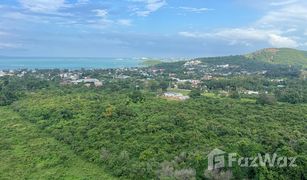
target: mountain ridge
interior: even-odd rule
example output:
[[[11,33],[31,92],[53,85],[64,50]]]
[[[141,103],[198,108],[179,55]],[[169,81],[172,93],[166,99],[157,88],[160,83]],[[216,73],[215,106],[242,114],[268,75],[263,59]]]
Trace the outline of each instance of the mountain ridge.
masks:
[[[246,58],[254,60],[258,60],[274,64],[277,64],[294,65],[307,67],[307,51],[289,48],[266,48],[244,55]]]

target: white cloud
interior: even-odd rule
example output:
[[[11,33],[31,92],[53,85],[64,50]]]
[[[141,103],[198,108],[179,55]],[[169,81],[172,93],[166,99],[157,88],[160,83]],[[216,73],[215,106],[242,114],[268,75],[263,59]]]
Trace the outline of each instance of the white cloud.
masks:
[[[9,33],[2,31],[0,31],[0,36],[5,36],[9,35]]]
[[[91,11],[97,14],[96,15],[97,17],[106,18],[108,14],[108,11],[105,9],[96,9]]]
[[[191,32],[183,31],[184,32],[179,32],[179,35],[186,37],[193,38],[203,38],[207,36],[204,34],[199,33],[195,32]]]
[[[19,0],[19,1],[24,8],[29,10],[29,11],[41,13],[45,13],[56,12],[60,9],[62,8],[69,7],[69,5],[65,3],[65,0]]]
[[[147,16],[154,12],[158,10],[167,4],[166,0],[131,0],[131,2],[135,2],[144,3],[145,5],[145,6],[142,11],[138,8],[135,8],[135,14],[139,16]]]
[[[270,10],[286,6],[294,4],[304,3],[305,0],[257,0],[257,3],[255,3],[255,0],[234,0],[232,1],[237,1],[235,2],[249,7],[254,8],[258,10]]]
[[[260,25],[266,25],[273,26],[271,25],[278,26],[285,26],[289,27],[291,25],[305,25],[306,27],[307,15],[307,4],[302,3],[300,4],[295,4],[287,6],[285,6],[279,9],[275,10],[273,10],[269,12],[257,22]]]
[[[131,20],[127,19],[120,19],[116,20],[112,19],[109,18],[109,14],[107,9],[96,9],[91,11],[97,15],[95,16],[99,19],[94,20],[90,20],[86,21],[93,27],[98,28],[104,28],[108,27],[112,25],[116,25],[129,26],[131,25]]]
[[[294,40],[288,37],[284,37],[274,34],[270,34],[269,37],[269,43],[274,47],[286,47],[295,48],[299,46],[299,44]]]
[[[251,28],[245,28],[247,29],[241,28],[237,28],[233,29],[228,29],[219,31],[213,34],[216,36],[226,40],[246,40],[261,41],[266,39],[268,33],[272,33],[274,32],[267,31]]]
[[[261,41],[266,40],[268,34],[272,34],[274,32],[272,31],[268,31],[251,28],[235,28],[231,29],[225,29],[213,32],[208,33],[190,32],[180,32],[179,34],[183,36],[197,38],[216,38],[224,40],[231,41],[235,40],[237,41],[242,40],[246,40]]]
[[[232,28],[216,30],[212,30],[209,32],[194,32],[184,31],[179,33],[179,35],[190,38],[194,38],[211,39],[223,41],[230,45],[236,45],[238,44],[248,46],[255,44],[266,44],[267,46],[280,47],[289,47],[294,48],[302,46],[307,39],[307,23],[306,25],[307,17],[307,3],[301,0],[286,0],[282,1],[278,0],[260,0],[259,3],[270,7],[266,14],[256,22],[250,24],[248,28],[244,27]],[[250,0],[245,0],[249,3],[253,2]]]
[[[148,0],[147,3],[146,8],[151,12],[157,11],[159,9],[165,5],[166,5],[166,1],[164,0]]]
[[[118,21],[117,19],[117,24],[124,26],[131,26],[132,25],[132,21],[129,19],[119,19]]]
[[[0,41],[0,49],[16,49],[21,47],[21,44],[17,44],[7,43],[1,43]]]
[[[188,12],[199,13],[203,13],[208,11],[212,11],[214,9],[206,8],[201,8],[187,7],[180,7],[178,8]]]
[[[87,0],[78,0],[76,3],[76,5],[84,5],[89,3],[91,1]]]
[[[107,10],[105,9],[94,9],[96,10],[92,10],[92,12],[96,13],[96,17],[98,17],[98,19],[94,20],[90,20],[86,21],[93,27],[100,28],[105,28],[111,25],[132,26],[132,21],[129,19],[110,19],[108,16],[109,14]]]
[[[292,4],[297,2],[299,0],[289,0],[285,1],[277,1],[279,2],[275,1],[270,3],[271,6],[282,6]]]
[[[287,33],[297,32],[296,31],[298,30],[295,28],[291,28],[284,31]]]
[[[49,23],[56,24],[65,24],[65,22],[69,22],[68,23],[72,21],[71,18],[62,17],[54,16],[42,16],[33,14],[17,12],[13,11],[12,12],[2,13],[4,14],[0,15],[0,18],[4,18],[10,21],[12,20],[15,21],[15,27],[18,23],[16,22],[25,22],[41,24],[51,24]]]
[[[90,26],[96,28],[103,28],[103,29],[108,27],[111,26],[119,25],[120,26],[130,26],[132,25],[132,21],[129,19],[121,19],[113,20],[106,18],[100,18],[102,19],[94,20],[89,20],[87,21]]]
[[[106,18],[100,18],[102,19],[94,20],[88,20],[87,22],[90,27],[101,29],[101,28],[103,29],[108,27],[114,24],[114,21]]]
[[[266,43],[274,47],[298,47],[299,45],[300,44],[290,37],[282,36],[280,31],[276,30],[266,30],[251,28],[236,28],[232,29],[227,29],[221,30],[214,32],[209,33],[189,32],[179,32],[179,35],[190,38],[200,39],[198,38],[207,39],[215,39],[225,41],[230,45],[243,44],[241,45],[249,46],[253,44],[254,43]]]

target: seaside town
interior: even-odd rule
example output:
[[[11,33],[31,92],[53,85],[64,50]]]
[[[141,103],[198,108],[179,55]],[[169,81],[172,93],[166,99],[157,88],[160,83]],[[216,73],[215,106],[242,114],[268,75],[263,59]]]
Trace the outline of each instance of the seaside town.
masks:
[[[307,180],[307,4],[307,0],[226,0],[222,1],[206,0],[0,0],[0,180]]]
[[[278,68],[260,65],[252,66],[246,66],[243,62],[222,63],[218,63],[209,59],[198,59],[186,61],[181,61],[169,63],[160,63],[147,67],[119,68],[112,69],[64,70],[57,69],[51,70],[42,70],[38,69],[32,70],[0,70],[0,77],[9,76],[18,76],[16,77],[32,76],[39,79],[57,82],[60,86],[85,86],[89,88],[102,88],[113,83],[125,83],[134,84],[136,89],[149,89],[153,91],[161,89],[158,95],[166,99],[183,101],[189,99],[191,91],[197,89],[202,93],[213,94],[221,96],[232,96],[234,92],[241,95],[248,96],[257,96],[261,93],[267,94],[272,92],[277,89],[282,89],[286,87],[286,82],[283,74],[277,75],[282,72],[284,67]],[[267,86],[257,87],[251,85],[243,86],[232,84],[226,81],[238,81],[238,79],[245,80],[253,76],[261,77],[269,82]],[[301,73],[294,68],[289,68],[288,74],[295,73]],[[276,76],[271,74],[277,73]]]

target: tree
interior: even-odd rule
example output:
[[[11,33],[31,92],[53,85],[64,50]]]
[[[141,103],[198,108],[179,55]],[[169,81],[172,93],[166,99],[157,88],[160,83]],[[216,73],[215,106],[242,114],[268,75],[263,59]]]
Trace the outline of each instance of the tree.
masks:
[[[280,101],[286,102],[290,103],[295,104],[299,103],[304,102],[304,97],[302,91],[300,91],[297,89],[288,89],[290,90],[286,90],[280,93],[279,97]]]
[[[12,103],[16,100],[18,99],[18,97],[15,92],[11,91],[3,90],[5,91],[0,92],[0,106],[3,106],[8,105]]]
[[[155,81],[149,81],[149,89],[154,92],[156,92],[159,88],[159,84]]]
[[[180,83],[178,84],[178,88],[183,89],[192,89],[192,84],[190,82],[186,82],[184,83]]]
[[[229,95],[230,98],[236,99],[240,99],[241,97],[238,91],[231,91]]]
[[[265,104],[269,105],[273,105],[276,104],[277,101],[276,100],[275,96],[266,94],[260,94],[257,100],[257,103],[263,105],[267,105]]]
[[[189,94],[190,97],[193,98],[197,98],[201,97],[201,93],[202,93],[200,89],[193,89]]]
[[[167,91],[167,89],[169,85],[170,84],[166,81],[162,81],[161,83],[160,81],[160,88],[161,88],[163,92]]]
[[[129,95],[131,96],[129,96],[132,101],[132,102],[136,103],[141,102],[145,99],[143,93],[141,91],[137,90],[135,91],[134,91]]]

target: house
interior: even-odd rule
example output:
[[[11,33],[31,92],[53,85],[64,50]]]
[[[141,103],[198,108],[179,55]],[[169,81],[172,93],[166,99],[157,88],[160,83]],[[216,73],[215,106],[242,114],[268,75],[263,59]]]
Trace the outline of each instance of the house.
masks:
[[[62,79],[66,80],[70,79],[74,81],[78,79],[79,77],[79,75],[78,74],[68,73],[61,73],[60,76]]]
[[[6,75],[6,73],[2,71],[0,71],[0,77],[2,77]]]
[[[177,74],[175,73],[169,73],[169,77],[176,77]]]
[[[217,65],[218,68],[229,68],[230,67],[229,64],[226,64],[222,65]]]
[[[73,81],[70,81],[74,84],[78,84],[82,83],[86,84],[84,85],[88,87],[92,85],[93,85],[97,87],[101,87],[103,85],[102,82],[97,79],[87,78],[85,79],[81,79]]]
[[[284,82],[284,79],[271,79],[271,82],[278,82],[279,83]]]
[[[118,75],[117,78],[120,79],[126,79],[130,78],[130,76],[124,75],[120,74],[122,75]]]
[[[248,90],[244,92],[244,94],[253,95],[259,95],[259,92],[258,91],[254,91]]]
[[[213,78],[213,76],[209,75],[204,75],[202,79],[203,80],[212,80]]]
[[[192,66],[201,64],[202,62],[198,60],[192,60],[194,61],[189,61],[184,64],[184,66]]]
[[[180,100],[186,100],[190,98],[189,96],[184,96],[184,95],[180,93],[170,92],[166,92],[162,95],[165,97],[169,99]]]
[[[25,71],[20,72],[22,73],[17,74],[18,77],[22,77],[28,72]],[[0,74],[0,76],[1,76],[1,75]]]
[[[9,71],[9,73],[2,71],[0,71],[0,77],[7,76],[14,76],[14,71]]]
[[[285,88],[287,86],[283,85],[277,85],[278,88]]]
[[[198,85],[202,82],[199,80],[192,80],[188,81],[191,82],[193,88],[194,87],[198,87]]]

